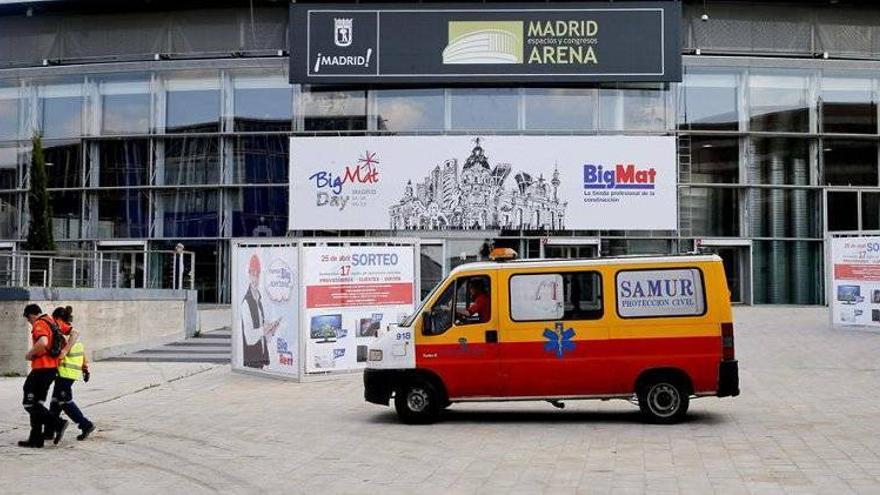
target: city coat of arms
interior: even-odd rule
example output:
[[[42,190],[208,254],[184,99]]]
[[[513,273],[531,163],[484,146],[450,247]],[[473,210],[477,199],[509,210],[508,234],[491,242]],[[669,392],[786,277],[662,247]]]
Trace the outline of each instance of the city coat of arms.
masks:
[[[334,41],[337,46],[344,47],[351,45],[352,41],[352,35],[353,19],[349,18],[334,18]]]

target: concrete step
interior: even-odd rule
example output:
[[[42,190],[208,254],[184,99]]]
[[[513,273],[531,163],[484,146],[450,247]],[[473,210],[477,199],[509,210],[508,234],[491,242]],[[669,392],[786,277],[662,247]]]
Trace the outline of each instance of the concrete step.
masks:
[[[168,354],[211,354],[226,355],[230,352],[230,348],[195,349],[177,348],[172,349],[164,348],[155,348],[136,352],[132,354],[135,355],[145,353]]]
[[[208,333],[201,334],[197,337],[195,337],[191,340],[199,340],[203,339],[218,340],[223,339],[227,340],[231,339],[231,333],[222,333],[212,332]]]
[[[222,354],[206,355],[198,355],[180,354],[176,355],[160,354],[139,353],[137,354],[129,355],[106,359],[105,361],[149,362],[180,362],[207,363],[228,364],[230,361],[229,355]]]
[[[164,346],[169,347],[223,347],[227,349],[231,347],[231,343],[217,340],[215,339],[211,339],[204,341],[197,339],[190,339],[185,341],[169,343]]]
[[[220,329],[181,341],[169,343],[155,348],[143,350],[109,359],[113,361],[150,362],[187,362],[230,363],[231,345],[230,333],[228,329]]]

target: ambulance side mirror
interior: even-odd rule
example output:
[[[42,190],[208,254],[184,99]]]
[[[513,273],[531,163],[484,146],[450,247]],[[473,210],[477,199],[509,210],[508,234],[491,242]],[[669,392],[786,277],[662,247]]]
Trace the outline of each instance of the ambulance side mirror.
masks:
[[[428,311],[422,312],[422,335],[433,335],[433,327],[432,323],[433,323],[431,315]]]

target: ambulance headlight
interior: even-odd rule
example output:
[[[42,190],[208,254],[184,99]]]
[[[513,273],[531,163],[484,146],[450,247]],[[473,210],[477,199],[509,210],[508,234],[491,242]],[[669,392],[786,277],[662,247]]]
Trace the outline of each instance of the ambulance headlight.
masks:
[[[382,361],[383,357],[383,351],[380,349],[371,349],[369,350],[368,359],[370,361]]]

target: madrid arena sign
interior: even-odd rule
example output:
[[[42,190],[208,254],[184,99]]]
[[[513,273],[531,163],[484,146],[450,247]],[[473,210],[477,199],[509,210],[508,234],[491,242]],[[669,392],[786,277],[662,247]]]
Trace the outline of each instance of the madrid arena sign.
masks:
[[[677,2],[567,3],[533,5],[511,4],[488,4],[452,7],[430,4],[360,5],[291,4],[291,45],[290,80],[294,83],[420,84],[484,82],[526,84],[530,83],[609,81],[681,81],[680,29],[681,5]]]

